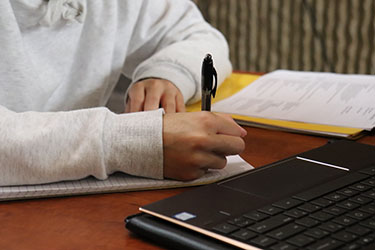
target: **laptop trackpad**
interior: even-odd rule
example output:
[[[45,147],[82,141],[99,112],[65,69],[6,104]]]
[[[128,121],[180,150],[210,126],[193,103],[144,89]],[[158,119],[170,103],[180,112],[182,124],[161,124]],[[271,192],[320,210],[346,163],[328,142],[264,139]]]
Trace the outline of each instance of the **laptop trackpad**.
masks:
[[[298,193],[304,190],[344,175],[348,173],[347,171],[301,160],[296,159],[292,159],[285,162],[275,164],[268,167],[252,170],[247,175],[225,181],[218,184],[223,187],[268,199],[278,199]]]

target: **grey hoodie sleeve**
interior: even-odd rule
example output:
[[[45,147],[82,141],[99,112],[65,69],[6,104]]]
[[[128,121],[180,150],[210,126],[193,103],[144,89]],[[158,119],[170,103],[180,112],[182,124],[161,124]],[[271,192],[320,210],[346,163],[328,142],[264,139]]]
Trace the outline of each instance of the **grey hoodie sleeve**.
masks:
[[[227,43],[223,35],[204,20],[201,14],[192,1],[161,0],[143,1],[143,2],[129,48],[127,59],[124,66],[124,73],[135,82],[143,78],[154,77],[166,79],[172,82],[179,88],[183,95],[185,103],[193,103],[200,99],[200,90],[201,66],[203,59],[207,53],[212,54],[215,66],[218,73],[218,81],[221,82],[232,72],[231,64],[229,60],[229,51]]]
[[[64,112],[25,112],[17,113],[0,106],[0,126],[2,131],[0,135],[0,185],[35,184],[84,178],[90,175],[100,179],[106,179],[110,173],[121,171],[129,174],[157,178],[163,178],[162,140],[162,116],[163,110],[117,115],[104,108],[98,108]]]

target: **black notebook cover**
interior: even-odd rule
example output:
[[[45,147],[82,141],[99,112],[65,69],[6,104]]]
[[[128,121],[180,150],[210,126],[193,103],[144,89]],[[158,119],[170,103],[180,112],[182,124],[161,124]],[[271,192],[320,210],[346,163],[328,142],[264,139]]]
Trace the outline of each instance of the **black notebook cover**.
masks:
[[[150,215],[144,213],[140,213],[127,217],[125,220],[125,227],[130,231],[142,237],[169,249],[184,250],[236,250],[240,249],[222,242],[177,225]]]

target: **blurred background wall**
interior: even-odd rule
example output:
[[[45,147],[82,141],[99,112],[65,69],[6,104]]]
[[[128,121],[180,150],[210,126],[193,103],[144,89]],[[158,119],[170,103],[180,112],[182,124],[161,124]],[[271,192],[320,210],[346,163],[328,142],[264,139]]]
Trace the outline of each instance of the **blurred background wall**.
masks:
[[[352,73],[375,74],[375,0],[194,0],[202,12],[207,21],[220,30],[226,37],[230,46],[231,58],[234,70],[260,72],[267,72],[277,69],[288,69],[314,71],[327,71],[341,73]]]

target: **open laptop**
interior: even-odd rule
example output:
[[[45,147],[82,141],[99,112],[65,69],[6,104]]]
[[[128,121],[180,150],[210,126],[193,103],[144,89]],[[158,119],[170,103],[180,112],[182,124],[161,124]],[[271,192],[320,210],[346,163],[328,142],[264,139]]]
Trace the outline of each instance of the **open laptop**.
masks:
[[[141,211],[243,249],[280,249],[284,250],[297,249],[375,249],[375,147],[350,141],[338,141],[278,162],[255,169],[235,177],[216,183],[200,187],[166,199],[141,207]]]

